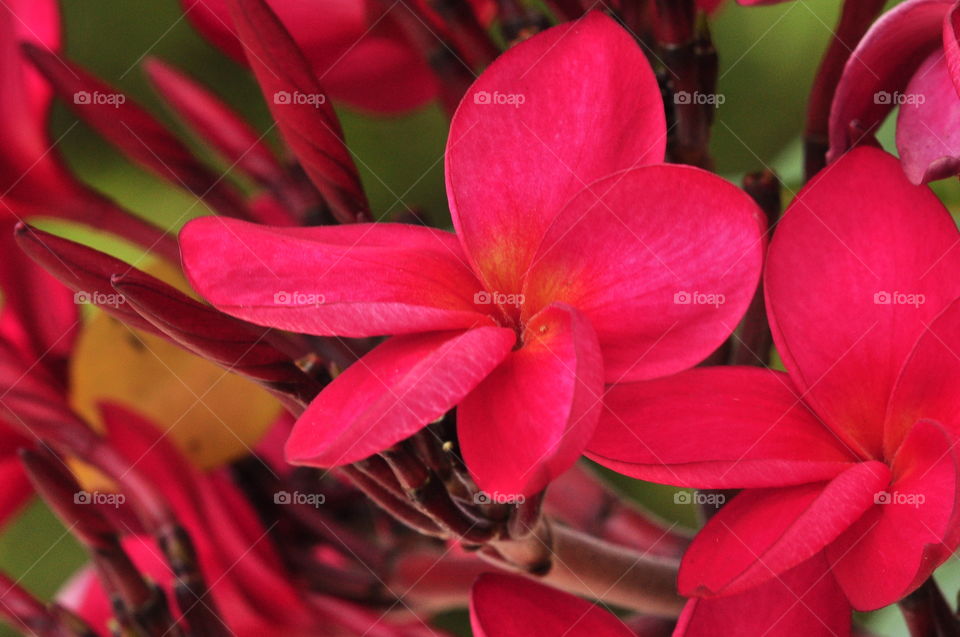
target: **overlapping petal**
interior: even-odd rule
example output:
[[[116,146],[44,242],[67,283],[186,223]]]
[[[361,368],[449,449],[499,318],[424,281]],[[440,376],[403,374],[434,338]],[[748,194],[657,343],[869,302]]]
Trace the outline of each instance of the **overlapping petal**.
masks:
[[[454,236],[439,230],[396,224],[372,224],[288,230],[211,217],[190,222],[180,234],[185,270],[194,288],[217,308],[236,317],[258,324],[311,334],[361,337],[493,325],[488,313],[492,306],[475,304],[474,295],[482,289],[468,266]]]
[[[666,139],[665,121],[659,89],[649,63],[631,35],[601,12],[592,12],[580,20],[555,27],[510,49],[491,64],[469,90],[453,118],[446,153],[447,192],[455,227],[472,263],[491,291],[516,294],[546,228],[569,199],[586,185],[617,170],[663,161]]]
[[[941,46],[942,23],[953,2],[949,0],[908,0],[887,12],[873,25],[850,56],[836,90],[830,113],[830,160],[835,160],[851,146],[862,140],[857,137],[865,133],[872,134],[895,105],[893,95],[902,92],[918,67],[929,55]]]
[[[462,401],[458,409],[458,436],[465,461],[479,487],[490,493],[528,496],[536,493],[569,468],[579,457],[594,431],[603,400],[603,364],[595,332],[587,319],[575,309],[562,303],[555,303],[528,320],[523,336],[523,346],[510,354],[499,367]]]
[[[355,363],[343,373],[316,398],[297,422],[286,446],[287,459],[294,463],[321,466],[337,466],[361,460],[406,438],[445,413],[478,385],[509,353],[515,342],[515,332],[506,328],[483,327],[464,331],[442,332],[392,337]]]
[[[730,335],[751,300],[760,272],[762,258],[761,213],[751,199],[728,182],[695,168],[663,165],[638,168],[607,177],[582,190],[554,220],[534,258],[525,287],[524,316],[530,315],[551,300],[561,300],[583,311],[597,332],[603,352],[607,382],[625,382],[661,376],[683,370],[702,360]]]
[[[785,213],[770,247],[765,277],[767,307],[775,342],[792,379],[821,418],[865,456],[879,457],[882,445],[882,422],[895,379],[920,334],[939,312],[960,293],[960,254],[957,228],[946,209],[929,189],[909,183],[895,158],[873,148],[859,148],[843,157],[807,185]]]
[[[827,554],[836,577],[853,607],[859,610],[873,610],[894,603],[920,586],[954,551],[960,538],[960,475],[954,437],[933,421],[919,421],[910,431],[891,464],[893,479],[890,485],[877,494],[874,506],[828,548]]]
[[[620,473],[645,480],[695,488],[735,488],[785,486],[830,479],[850,467],[857,458],[805,406],[785,373],[750,367],[705,367],[650,381],[613,385],[605,395],[605,407],[595,434],[588,446],[588,457]]]
[[[874,505],[875,495],[890,482],[890,471],[885,464],[873,461],[856,464],[827,483],[813,483],[778,489],[759,489],[743,491],[719,511],[698,534],[684,556],[677,582],[682,595],[704,597],[736,594],[777,576],[820,552]]]
[[[848,637],[851,633],[851,609],[832,575],[824,555],[820,553],[783,574],[745,592],[721,598],[694,598],[688,602],[678,622],[674,637],[714,637],[720,625],[725,635],[777,635],[785,632],[810,637]]]
[[[946,178],[958,174],[960,170],[960,99],[954,88],[943,52],[938,49],[923,62],[909,83],[904,94],[904,102],[900,107],[897,123],[896,136],[897,148],[904,171],[911,182],[919,184]]]

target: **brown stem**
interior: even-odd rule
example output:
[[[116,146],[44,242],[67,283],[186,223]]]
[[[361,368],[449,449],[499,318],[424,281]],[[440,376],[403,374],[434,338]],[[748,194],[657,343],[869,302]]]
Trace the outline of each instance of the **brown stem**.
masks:
[[[829,130],[829,114],[835,91],[845,65],[851,54],[868,29],[870,25],[883,9],[886,0],[845,0],[836,30],[820,64],[811,92],[808,104],[804,140],[804,159],[806,180],[808,180],[826,165],[826,154],[829,148],[828,138]]]
[[[739,337],[734,339],[734,350],[730,360],[732,365],[752,365],[764,367],[768,364],[773,342],[766,314],[763,285],[761,280],[745,315]],[[767,243],[779,218],[781,207],[780,182],[776,175],[769,171],[745,175],[742,188],[753,198],[764,213],[768,227],[766,238]]]
[[[950,608],[934,578],[930,577],[919,588],[899,602],[901,612],[909,629],[911,637],[957,637],[960,633],[960,623]]]
[[[521,572],[557,588],[649,614],[667,617],[677,617],[685,601],[676,591],[678,561],[651,557],[598,539],[553,522],[542,517],[537,527],[523,539],[493,541],[480,552],[482,556],[501,567]]]
[[[719,97],[715,94],[717,74],[717,58],[705,20],[695,29],[696,8],[691,0],[657,0],[658,18],[655,28],[655,34],[672,93],[672,125],[668,141],[668,160],[678,163],[683,163],[709,169],[713,166],[709,151],[710,131]]]

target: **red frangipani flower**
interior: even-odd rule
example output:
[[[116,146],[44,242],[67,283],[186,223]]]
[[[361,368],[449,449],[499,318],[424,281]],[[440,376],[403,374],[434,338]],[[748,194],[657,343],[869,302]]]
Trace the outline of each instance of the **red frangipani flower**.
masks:
[[[849,634],[850,607],[869,611],[895,602],[917,588],[958,545],[958,461],[955,446],[960,428],[960,356],[959,233],[947,210],[927,188],[910,185],[895,158],[871,147],[852,150],[812,181],[789,207],[770,246],[764,283],[770,324],[787,373],[747,367],[702,368],[645,383],[623,384],[611,390],[588,456],[633,477],[688,487],[745,490],[720,510],[700,532],[686,553],[679,575],[680,593],[694,597],[681,621],[686,635],[765,634],[773,626],[789,626],[792,634]]]
[[[185,267],[194,287],[216,307],[247,321],[304,333],[358,337],[394,335],[344,372],[314,400],[299,421],[287,445],[288,458],[296,463],[329,467],[358,461],[401,441],[457,405],[458,436],[465,462],[482,489],[511,494],[534,494],[573,463],[594,431],[605,382],[654,378],[690,367],[708,355],[734,328],[751,297],[761,264],[760,212],[746,195],[725,181],[695,168],[662,165],[665,137],[663,106],[653,73],[635,41],[609,17],[595,12],[578,21],[552,28],[501,55],[468,92],[453,120],[446,155],[447,187],[456,235],[422,227],[376,224],[297,229],[270,228],[216,217],[193,221],[180,235]]]

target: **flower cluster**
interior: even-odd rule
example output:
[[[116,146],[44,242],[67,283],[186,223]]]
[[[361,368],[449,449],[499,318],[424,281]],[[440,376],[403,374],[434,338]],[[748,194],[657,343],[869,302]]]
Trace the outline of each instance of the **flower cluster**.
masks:
[[[721,2],[620,2],[590,10],[576,0],[367,3],[356,0],[183,0],[182,12],[205,38],[252,73],[283,141],[283,157],[223,100],[187,74],[155,58],[143,65],[153,87],[186,128],[243,180],[227,180],[145,108],[64,56],[56,0],[9,0],[0,9],[0,423],[0,525],[13,524],[36,492],[90,554],[48,605],[3,574],[0,616],[30,635],[251,636],[270,631],[302,637],[445,637],[433,615],[466,607],[477,637],[677,637],[865,634],[853,615],[899,603],[912,635],[960,635],[960,623],[932,577],[960,543],[960,232],[946,206],[925,183],[960,174],[960,6],[949,0],[908,0],[884,14],[879,0],[847,0],[813,86],[804,134],[806,181],[781,213],[781,184],[770,171],[745,176],[741,187],[711,171],[710,128],[726,97],[716,92],[717,61],[707,25]],[[450,115],[443,167],[451,226],[433,228],[412,209],[388,219],[374,207],[334,104],[381,118],[435,102]],[[178,235],[141,218],[74,176],[51,142],[47,121],[55,96],[130,161],[189,193],[212,213],[181,224]],[[704,514],[696,533],[666,522],[608,485],[609,476],[672,487],[673,501]],[[79,226],[137,247],[126,261],[69,238]],[[875,130],[896,107],[896,157],[878,147]]]

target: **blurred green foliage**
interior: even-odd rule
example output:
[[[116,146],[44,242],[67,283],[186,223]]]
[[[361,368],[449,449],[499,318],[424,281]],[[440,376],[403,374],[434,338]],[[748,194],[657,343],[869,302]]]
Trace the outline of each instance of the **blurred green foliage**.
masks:
[[[731,3],[712,20],[712,31],[721,61],[719,90],[726,98],[718,110],[712,147],[718,172],[736,182],[744,173],[773,167],[789,185],[785,200],[801,185],[801,160],[799,136],[803,123],[807,91],[839,10],[839,0],[804,0],[767,7],[745,8]],[[275,144],[278,136],[256,86],[247,72],[217,52],[194,33],[174,0],[129,1],[119,0],[63,0],[68,56],[139,100],[162,119],[181,131],[149,87],[139,65],[149,56],[159,57],[190,73],[231,104]],[[443,182],[443,152],[447,122],[439,108],[433,105],[400,118],[376,119],[341,108],[346,134],[376,213],[386,219],[409,207],[423,212],[433,224],[448,225]],[[175,229],[192,217],[209,213],[203,204],[129,164],[59,105],[52,121],[53,133],[75,173],[131,210]],[[17,523],[0,536],[0,566],[42,597],[49,597],[84,559],[77,545],[42,505],[34,503]],[[616,486],[668,517],[690,526],[697,523],[691,507],[673,503],[675,489],[642,484],[615,476]],[[906,634],[895,608],[878,614],[875,630],[887,635]],[[953,561],[938,574],[949,595],[956,593],[960,569]],[[937,192],[955,209],[960,202],[960,187],[952,180],[936,185]],[[79,238],[116,251],[118,247],[86,231]],[[881,136],[889,148],[893,127],[888,123]]]

